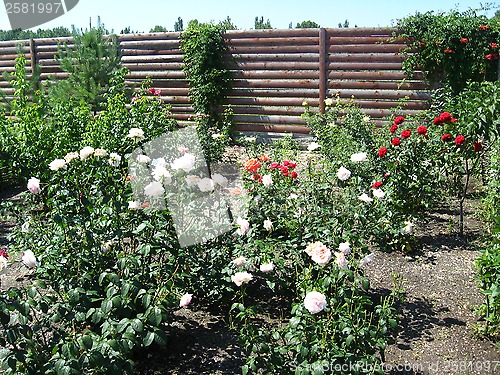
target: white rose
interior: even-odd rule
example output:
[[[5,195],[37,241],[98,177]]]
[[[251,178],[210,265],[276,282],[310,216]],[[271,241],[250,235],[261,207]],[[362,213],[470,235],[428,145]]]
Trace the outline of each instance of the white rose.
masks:
[[[338,267],[344,270],[347,269],[348,264],[347,261],[345,254],[342,252],[336,252],[335,255],[336,259],[335,262]]]
[[[38,262],[34,254],[31,250],[26,250],[22,258],[22,262],[29,268],[34,268],[38,266]]]
[[[274,270],[274,264],[272,263],[263,263],[265,264],[261,264],[259,268],[261,272],[265,273],[270,272]]]
[[[79,153],[77,152],[68,152],[64,158],[64,160],[67,162],[65,163],[69,163],[73,160],[79,158]]]
[[[121,157],[119,154],[115,153],[110,153],[109,156],[109,161],[108,159],[109,164],[113,166],[114,167],[118,167],[121,161]]]
[[[60,169],[67,169],[66,162],[64,159],[56,159],[49,164],[49,169],[53,171],[56,171]]]
[[[245,265],[247,261],[245,257],[241,256],[232,261],[233,264],[237,267],[241,267]]]
[[[144,132],[142,129],[138,128],[131,128],[127,136],[128,138],[132,138],[135,140],[139,140],[144,139]]]
[[[188,187],[192,187],[197,186],[198,182],[202,179],[198,176],[194,175],[189,175],[185,177],[186,182],[188,186]]]
[[[373,196],[378,198],[379,199],[384,199],[386,195],[385,192],[380,189],[373,189],[372,194],[373,192]]]
[[[325,105],[328,106],[332,106],[333,104],[333,100],[330,98],[328,98],[324,100]]]
[[[263,225],[263,226],[266,230],[271,231],[273,228],[273,224],[271,220],[267,219],[268,220],[264,220]]]
[[[239,227],[237,231],[237,232],[239,235],[243,235],[247,233],[249,231],[250,225],[249,221],[240,217],[238,217],[236,222]]]
[[[375,255],[374,253],[370,253],[370,254],[366,256],[362,259],[360,260],[359,264],[361,267],[368,263],[372,261]]]
[[[176,159],[171,163],[171,167],[173,170],[177,170],[181,169],[187,172],[191,171],[194,167],[196,159],[194,155],[190,154],[186,154],[181,157]]]
[[[364,116],[363,119],[364,122],[370,122],[371,118],[368,116]]]
[[[144,188],[144,192],[147,196],[152,197],[156,197],[163,194],[165,190],[160,182],[155,181],[150,183]]]
[[[157,165],[153,170],[152,174],[154,179],[159,182],[161,182],[169,186],[172,182],[172,176],[168,170],[162,165]]]
[[[411,234],[413,231],[414,224],[413,223],[409,221],[405,221],[405,227],[402,228],[402,233],[405,234]]]
[[[212,179],[208,178],[204,178],[199,181],[198,181],[197,185],[201,192],[210,192],[214,190],[215,186],[214,187],[214,182]]]
[[[151,164],[156,167],[159,166],[166,166],[166,162],[164,158],[162,157],[160,158],[152,159]]]
[[[81,149],[79,153],[80,159],[81,160],[85,160],[89,157],[94,153],[94,148],[89,146],[87,146],[82,149]]]
[[[262,182],[265,187],[269,187],[272,186],[273,182],[272,175],[268,174],[267,174],[262,177]]]
[[[149,163],[151,161],[150,157],[146,156],[148,155],[141,154],[136,157],[137,162],[142,163]]]
[[[101,148],[98,148],[94,150],[94,156],[97,157],[103,157],[108,155],[107,151]]]
[[[131,210],[136,210],[141,208],[141,206],[140,202],[136,201],[129,201],[128,204],[128,209]]]
[[[369,203],[373,201],[373,199],[369,197],[366,193],[361,194],[363,195],[358,196],[358,199],[364,202]]]
[[[219,139],[224,138],[224,135],[223,134],[215,133],[217,134],[212,134],[212,138],[215,139]]]
[[[345,255],[348,255],[350,252],[350,243],[348,242],[342,242],[344,243],[340,243],[338,248],[340,252],[341,252]]]
[[[302,106],[308,106],[308,103],[305,99],[302,103]]]
[[[231,280],[238,286],[240,286],[245,282],[247,282],[253,279],[253,275],[247,272],[238,272],[231,276]]]
[[[308,146],[308,148],[307,146],[308,151],[314,151],[322,147],[321,146],[319,143],[315,142],[311,142]]]
[[[351,176],[351,172],[347,169],[343,167],[340,167],[338,171],[337,170],[337,175],[340,180],[345,181]]]
[[[34,177],[31,177],[28,181],[27,185],[27,189],[32,193],[35,194],[39,194],[41,190],[40,187],[40,180]]]
[[[321,293],[314,291],[308,293],[307,294],[304,300],[304,305],[307,310],[312,314],[316,314],[322,311],[327,305],[326,296]]]
[[[290,199],[298,199],[298,195],[294,193],[291,194],[287,197]]]
[[[222,175],[217,173],[211,176],[213,181],[217,184],[223,187],[227,186],[228,182],[228,179]]]
[[[8,265],[8,261],[7,260],[4,256],[0,256],[0,273],[5,269],[6,269]]]
[[[328,248],[324,245],[320,243],[323,246],[315,246],[312,250],[310,255],[312,260],[316,263],[322,266],[326,265],[331,259],[332,257],[330,249]]]
[[[179,303],[179,307],[186,307],[191,303],[193,294],[185,293],[181,298]]]
[[[354,162],[362,162],[367,161],[367,153],[365,152],[360,152],[351,155],[351,161]]]

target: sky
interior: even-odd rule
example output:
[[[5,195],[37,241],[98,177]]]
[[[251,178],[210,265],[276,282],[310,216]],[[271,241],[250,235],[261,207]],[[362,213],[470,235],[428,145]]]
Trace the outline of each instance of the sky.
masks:
[[[471,8],[475,9],[480,8],[484,1],[466,0],[333,0],[300,1],[296,0],[281,1],[277,0],[149,0],[79,0],[78,4],[69,12],[54,20],[39,26],[44,29],[62,26],[69,28],[74,24],[78,29],[87,28],[92,20],[92,25],[96,25],[98,15],[108,30],[112,30],[116,33],[127,27],[131,27],[132,31],[147,32],[156,25],[161,25],[172,31],[178,17],[183,18],[185,28],[189,20],[196,19],[201,22],[220,21],[229,16],[232,22],[240,29],[253,29],[255,17],[264,17],[264,22],[269,19],[273,28],[288,28],[290,23],[295,27],[297,23],[306,20],[314,21],[322,27],[337,27],[339,22],[349,21],[351,27],[355,25],[359,27],[380,27],[396,25],[397,20],[416,13],[429,11],[444,12],[454,9],[461,11]],[[5,8],[0,5],[0,29],[5,30],[11,29]],[[494,15],[495,9],[485,14],[490,17]],[[492,6],[500,6],[499,2],[491,1]]]

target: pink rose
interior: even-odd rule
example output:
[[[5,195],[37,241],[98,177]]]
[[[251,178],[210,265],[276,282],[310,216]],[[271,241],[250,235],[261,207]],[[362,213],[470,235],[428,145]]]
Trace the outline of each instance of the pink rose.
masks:
[[[186,307],[190,304],[193,295],[187,293],[182,296],[180,300],[179,307]]]
[[[326,296],[321,293],[314,291],[308,293],[307,294],[304,300],[304,305],[307,310],[312,314],[316,314],[322,311],[327,305]]]
[[[40,187],[40,183],[39,179],[35,178],[36,177],[31,177],[28,181],[27,187],[30,192],[34,194],[39,194],[41,190]]]

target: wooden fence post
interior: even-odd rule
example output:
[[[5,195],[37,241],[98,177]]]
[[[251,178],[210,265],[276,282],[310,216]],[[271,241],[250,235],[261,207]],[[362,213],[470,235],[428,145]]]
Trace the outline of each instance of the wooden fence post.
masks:
[[[31,74],[33,78],[35,74],[35,72],[37,61],[37,57],[35,40],[32,38],[30,38],[29,43],[30,48],[31,64]],[[39,82],[39,78],[38,77],[36,84],[36,88],[38,89]]]
[[[327,80],[328,76],[326,63],[327,59],[327,51],[326,28],[320,28],[319,31],[319,107],[320,113],[325,114],[325,103],[327,87]]]

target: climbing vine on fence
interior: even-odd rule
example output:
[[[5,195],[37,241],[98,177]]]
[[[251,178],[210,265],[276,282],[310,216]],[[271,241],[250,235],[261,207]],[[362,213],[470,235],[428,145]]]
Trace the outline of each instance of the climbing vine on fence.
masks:
[[[496,80],[499,55],[499,26],[498,21],[477,14],[477,10],[468,10],[464,12],[452,11],[448,13],[437,13],[431,12],[419,13],[402,19],[398,25],[407,41],[408,48],[404,52],[408,55],[403,64],[407,74],[411,74],[418,70],[422,70],[429,81],[443,83],[449,86],[455,93],[460,91],[466,87],[467,81],[471,80],[476,82]]]

